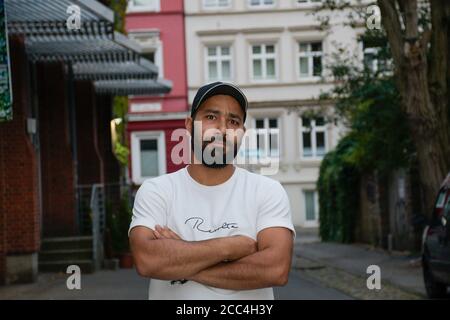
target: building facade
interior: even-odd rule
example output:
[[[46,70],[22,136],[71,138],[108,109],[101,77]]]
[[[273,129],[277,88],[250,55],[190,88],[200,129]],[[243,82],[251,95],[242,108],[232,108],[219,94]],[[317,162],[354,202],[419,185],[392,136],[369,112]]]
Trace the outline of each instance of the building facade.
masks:
[[[330,90],[333,84],[326,67],[328,59],[339,49],[334,44],[360,51],[357,39],[357,31],[341,25],[343,17],[334,17],[327,28],[321,28],[320,23],[312,13],[318,3],[313,0],[187,0],[183,2],[185,7],[187,61],[188,71],[189,103],[201,85],[218,80],[234,83],[243,89],[249,100],[249,108],[246,128],[255,129],[255,133],[268,133],[275,137],[274,142],[260,138],[256,139],[256,152],[248,156],[268,158],[279,168],[271,177],[281,182],[288,194],[291,204],[293,218],[295,226],[318,227],[318,195],[316,187],[321,160],[326,152],[334,148],[344,130],[335,118],[331,101],[318,101],[319,95]],[[260,171],[260,165],[242,164],[251,170]]]
[[[161,1],[157,0],[131,0],[127,11],[126,26],[129,37],[137,41],[141,46],[145,57],[159,67],[159,75],[172,81],[172,90],[168,95],[129,97],[128,132],[131,152],[129,176],[132,183],[139,186],[145,179],[176,171],[183,166],[172,161],[170,155],[177,142],[171,140],[172,132],[179,128],[183,128],[188,109],[187,98],[187,86],[184,21],[184,6],[182,0]]]
[[[0,123],[0,285],[35,281],[39,272],[66,272],[69,265],[78,265],[83,273],[92,272],[101,267],[107,204],[111,204],[111,210],[118,210],[121,193],[121,167],[113,152],[111,128],[113,97],[117,95],[165,93],[171,91],[167,81],[158,78],[157,68],[142,56],[138,45],[114,30],[115,12],[96,1],[23,1],[3,0],[0,12],[7,14],[7,30],[13,99],[11,119]],[[80,30],[66,28],[67,8],[79,4],[85,21]]]

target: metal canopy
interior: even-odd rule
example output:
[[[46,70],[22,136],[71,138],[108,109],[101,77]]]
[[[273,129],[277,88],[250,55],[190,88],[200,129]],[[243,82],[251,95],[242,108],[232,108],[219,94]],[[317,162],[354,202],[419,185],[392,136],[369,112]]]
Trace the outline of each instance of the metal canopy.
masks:
[[[140,64],[133,62],[118,62],[114,63],[106,62],[99,62],[73,63],[73,70],[76,80],[91,80],[95,81],[100,80],[124,80],[128,79],[143,80],[156,79],[158,72],[154,71],[152,72],[150,68],[155,67],[150,62],[142,58]]]
[[[112,34],[114,29],[114,12],[99,2],[90,0],[5,0],[5,7],[7,16],[9,33],[13,34],[17,33],[29,35],[38,35],[42,34],[47,35],[59,35],[88,34],[97,35]],[[66,27],[66,22],[70,15],[67,11],[72,4],[79,6],[82,27],[78,30],[71,30]]]
[[[158,68],[151,62],[141,57],[142,51],[138,43],[119,33],[114,31],[114,12],[99,2],[91,0],[5,0],[5,5],[8,22],[8,33],[13,34],[24,34],[27,53],[31,61],[60,61],[72,63],[75,79],[94,81],[98,93],[119,94],[117,95],[157,94],[168,93],[172,87],[172,82],[165,80],[156,80],[158,76]],[[66,10],[72,5],[80,6],[81,20],[80,30],[71,30],[66,26],[66,22],[70,15]]]
[[[78,62],[123,62],[132,61],[138,63],[141,61],[141,49],[138,44],[134,41],[115,31],[112,39],[102,36],[32,36],[26,37],[25,44],[26,42],[27,52],[33,61],[55,61]],[[157,68],[151,63],[147,61],[142,63],[151,71],[157,73]]]
[[[99,81],[94,82],[95,88],[97,93],[102,94],[109,94],[121,96],[132,95],[149,95],[162,94],[169,93],[172,87],[172,81],[160,79],[156,81],[154,80],[121,80]]]

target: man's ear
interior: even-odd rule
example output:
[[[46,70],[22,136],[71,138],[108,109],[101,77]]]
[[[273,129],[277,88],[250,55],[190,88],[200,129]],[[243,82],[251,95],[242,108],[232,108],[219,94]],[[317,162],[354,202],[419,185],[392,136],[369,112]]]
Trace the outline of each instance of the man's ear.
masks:
[[[187,117],[185,120],[185,127],[189,135],[190,134],[192,133],[193,120],[192,117]]]

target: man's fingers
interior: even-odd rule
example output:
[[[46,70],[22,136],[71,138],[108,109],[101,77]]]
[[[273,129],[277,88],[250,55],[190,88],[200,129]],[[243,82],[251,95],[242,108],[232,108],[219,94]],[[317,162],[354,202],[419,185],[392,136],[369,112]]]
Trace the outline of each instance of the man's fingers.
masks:
[[[170,229],[166,226],[165,226],[163,230],[164,230],[163,233],[166,236],[171,239],[178,240],[179,240],[178,234],[177,236],[176,233],[175,233]]]
[[[182,240],[181,237],[178,236],[175,232],[170,229],[168,229],[173,238],[177,240]]]
[[[177,234],[167,227],[162,227],[158,225],[156,225],[155,228],[155,236],[159,239],[169,239],[182,240]]]
[[[154,234],[157,239],[160,239],[161,237],[160,233],[156,230],[154,230]]]

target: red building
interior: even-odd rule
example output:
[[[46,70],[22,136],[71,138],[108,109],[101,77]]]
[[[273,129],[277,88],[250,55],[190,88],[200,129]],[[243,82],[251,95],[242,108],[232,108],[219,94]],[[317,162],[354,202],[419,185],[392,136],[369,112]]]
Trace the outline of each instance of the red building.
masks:
[[[132,183],[139,185],[147,178],[179,170],[183,166],[174,164],[170,156],[172,149],[177,142],[171,141],[171,134],[175,129],[184,128],[184,120],[188,112],[184,17],[183,0],[130,0],[126,21],[126,27],[129,37],[140,43],[145,57],[156,64],[159,68],[159,76],[171,80],[173,85],[171,93],[166,95],[143,97],[130,97],[128,124],[128,135],[131,151],[129,173]]]

